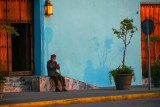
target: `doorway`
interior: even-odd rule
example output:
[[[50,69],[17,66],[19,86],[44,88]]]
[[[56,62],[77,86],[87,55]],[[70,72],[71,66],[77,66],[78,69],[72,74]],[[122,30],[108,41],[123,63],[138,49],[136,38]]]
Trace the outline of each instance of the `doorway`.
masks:
[[[156,37],[156,36],[160,37],[160,5],[158,4],[141,4],[141,22],[142,22],[146,19],[151,19],[154,23],[154,28],[155,26],[154,32],[149,36],[152,37]],[[146,34],[143,33],[143,31],[141,31],[141,45],[142,61],[142,74],[143,74],[147,71],[148,63],[147,45],[147,43],[145,39],[146,38]],[[151,65],[155,63],[157,58],[157,60],[160,60],[160,55],[158,57],[158,54],[160,54],[160,45],[160,41],[154,42],[155,41],[150,41],[150,63]]]
[[[19,34],[19,36],[12,35],[12,70],[13,72],[18,71],[31,71],[31,43],[30,28],[30,24],[28,23],[17,23],[15,24],[11,24],[11,26],[12,26],[16,29]]]

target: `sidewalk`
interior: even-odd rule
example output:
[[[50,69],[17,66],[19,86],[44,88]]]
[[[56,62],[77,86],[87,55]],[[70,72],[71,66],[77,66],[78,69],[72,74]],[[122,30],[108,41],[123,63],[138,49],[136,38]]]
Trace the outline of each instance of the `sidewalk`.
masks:
[[[80,103],[84,103],[106,101],[121,100],[125,100],[143,98],[147,98],[160,97],[160,88],[151,88],[151,90],[149,91],[147,86],[132,86],[130,90],[116,90],[115,87],[105,88],[98,89],[92,90],[79,90],[63,92],[28,92],[10,93],[4,93],[3,98],[4,99],[0,100],[0,107],[17,106],[21,106],[19,107],[26,106],[43,106],[56,105],[65,104]],[[16,105],[13,105],[14,103]],[[12,105],[10,105],[11,103]]]

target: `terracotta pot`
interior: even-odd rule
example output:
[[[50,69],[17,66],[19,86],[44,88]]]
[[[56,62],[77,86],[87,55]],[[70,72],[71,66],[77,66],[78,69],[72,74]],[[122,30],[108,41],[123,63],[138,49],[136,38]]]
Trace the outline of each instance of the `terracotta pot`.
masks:
[[[132,78],[132,74],[117,74],[115,79],[116,89],[119,90],[130,90]]]
[[[3,91],[5,83],[5,81],[0,81],[0,99],[2,99]]]

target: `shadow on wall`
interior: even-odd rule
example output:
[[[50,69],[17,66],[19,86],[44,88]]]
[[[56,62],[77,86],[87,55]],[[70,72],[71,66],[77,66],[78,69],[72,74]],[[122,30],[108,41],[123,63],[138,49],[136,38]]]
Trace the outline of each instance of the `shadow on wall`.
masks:
[[[85,72],[84,77],[84,82],[88,83],[89,84],[100,87],[106,86],[110,86],[110,84],[108,80],[108,76],[107,71],[109,71],[109,69],[108,68],[103,66],[104,67],[99,67],[95,69],[94,68],[92,64],[92,61],[90,60],[88,60],[87,63],[88,64],[86,68],[84,74]]]
[[[109,86],[111,85],[108,78],[108,73],[110,69],[109,68],[105,66],[105,64],[107,60],[107,55],[108,53],[106,52],[110,52],[111,45],[113,42],[113,40],[111,39],[107,39],[103,42],[105,42],[105,48],[106,48],[103,52],[99,52],[104,54],[102,55],[101,56],[98,52],[98,57],[97,57],[99,61],[99,67],[95,69],[93,66],[93,62],[92,60],[88,60],[87,63],[87,67],[85,68],[84,75],[84,82],[86,82],[86,83],[100,87]],[[96,44],[98,43],[96,38],[95,40],[94,38],[94,40]],[[99,45],[95,45],[98,46],[94,49],[97,50],[98,47],[99,49]]]

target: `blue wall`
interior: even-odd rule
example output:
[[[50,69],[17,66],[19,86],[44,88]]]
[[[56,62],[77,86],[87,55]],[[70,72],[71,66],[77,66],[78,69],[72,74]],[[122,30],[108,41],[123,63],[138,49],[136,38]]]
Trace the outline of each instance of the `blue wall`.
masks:
[[[44,61],[44,40],[43,42],[44,38],[44,2],[43,2],[40,0],[34,0],[34,22],[35,38],[35,75],[46,75],[44,64],[45,64]]]
[[[160,2],[160,0],[50,0],[53,5],[53,15],[49,17],[44,16],[44,1],[39,2],[39,6],[43,6],[35,8],[40,10],[38,15],[42,18],[38,20],[41,24],[36,25],[37,20],[35,22],[35,55],[36,75],[47,75],[46,63],[50,59],[50,55],[54,53],[57,55],[57,62],[60,63],[62,75],[78,80],[100,87],[111,86],[108,77],[108,71],[117,67],[122,64],[124,45],[121,40],[117,39],[116,35],[113,34],[112,28],[119,29],[120,21],[126,18],[134,18],[134,25],[137,26],[138,30],[134,35],[129,46],[128,45],[126,56],[126,65],[133,67],[135,71],[136,81],[132,81],[132,85],[142,85],[142,76],[141,53],[141,39],[140,4],[141,2],[158,1]],[[43,31],[40,31],[36,28],[39,28]],[[38,58],[42,58],[41,59],[40,63]],[[139,14],[135,14],[138,10]]]

